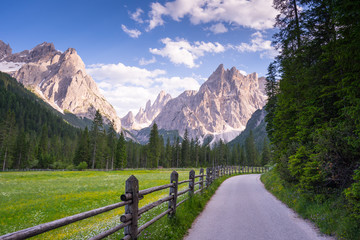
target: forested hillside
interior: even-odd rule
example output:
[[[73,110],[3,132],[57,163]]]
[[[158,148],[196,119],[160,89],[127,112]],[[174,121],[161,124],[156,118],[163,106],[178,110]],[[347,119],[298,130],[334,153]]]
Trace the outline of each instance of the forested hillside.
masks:
[[[43,168],[56,167],[56,165],[62,163],[71,163],[73,158],[74,146],[76,146],[77,137],[80,132],[78,129],[65,122],[62,118],[56,115],[54,110],[8,75],[0,72],[0,149],[1,169],[14,168]]]
[[[115,132],[113,125],[104,126],[100,112],[98,111],[93,121],[81,119],[69,114],[65,118],[36,96],[25,88],[13,78],[6,74],[0,72],[0,165],[2,170],[11,169],[84,169],[88,168],[97,169],[142,168],[175,167],[203,167],[215,165],[261,165],[260,156],[256,150],[254,139],[249,139],[245,148],[235,145],[232,149],[221,141],[211,148],[207,145],[201,145],[197,139],[189,139],[187,131],[183,139],[174,134],[162,136],[162,130],[158,130],[156,123],[151,128],[149,144],[141,145],[132,141],[126,142],[124,135]],[[72,125],[83,127],[77,128]],[[247,159],[246,155],[252,156]]]
[[[276,26],[280,30],[274,37],[274,43],[280,53],[274,62],[268,67],[267,86],[268,102],[266,108],[267,131],[273,147],[273,155],[277,170],[281,177],[289,183],[296,185],[299,190],[318,199],[324,199],[333,194],[340,196],[344,193],[348,204],[356,219],[360,219],[360,98],[360,1],[336,1],[329,0],[315,1],[281,1],[275,0],[274,5],[280,12],[276,20]]]

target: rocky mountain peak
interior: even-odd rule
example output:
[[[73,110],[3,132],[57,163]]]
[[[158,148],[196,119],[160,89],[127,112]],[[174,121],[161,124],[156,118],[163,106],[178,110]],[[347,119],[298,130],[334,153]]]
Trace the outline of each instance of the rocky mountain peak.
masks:
[[[246,124],[253,112],[263,107],[266,102],[266,96],[260,88],[258,78],[256,73],[251,74],[244,76],[234,67],[225,70],[223,64],[220,64],[217,69],[213,72],[205,83],[200,87],[199,91],[186,91],[176,98],[169,101],[165,106],[162,111],[154,120],[160,128],[168,130],[178,130],[181,136],[187,127],[190,137],[194,138],[205,139],[208,135],[212,135],[216,140],[222,139],[225,141],[230,141],[240,133],[245,128]]]
[[[129,111],[127,115],[122,118],[121,121],[122,126],[126,126],[127,128],[132,127],[134,122],[135,122],[135,119],[133,114],[132,111]]]
[[[9,44],[5,44],[4,42],[0,40],[0,60],[1,60],[12,54],[12,50]]]
[[[31,89],[58,111],[62,112],[66,110],[78,116],[93,119],[97,109],[103,115],[104,123],[109,124],[112,120],[117,131],[121,131],[121,121],[112,105],[108,103],[100,92],[94,80],[86,72],[84,63],[74,48],[69,48],[63,53],[56,50],[53,43],[44,42],[36,46],[30,50],[25,50],[19,53],[12,54],[0,61],[0,65],[5,63],[8,65],[11,61],[14,66],[7,66],[13,76],[26,87]]]
[[[163,91],[161,91],[158,95],[156,99],[152,105],[150,100],[147,101],[146,105],[145,110],[141,107],[139,111],[136,115],[132,120],[129,117],[129,113],[124,117],[121,119],[124,127],[128,129],[131,129],[138,130],[142,128],[148,127],[157,116],[162,110],[163,108],[172,98],[169,94],[167,94]]]

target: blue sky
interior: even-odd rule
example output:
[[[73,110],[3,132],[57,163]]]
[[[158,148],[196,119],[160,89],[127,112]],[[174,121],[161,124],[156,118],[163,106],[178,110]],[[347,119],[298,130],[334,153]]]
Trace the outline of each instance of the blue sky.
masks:
[[[227,69],[234,66],[245,73],[257,72],[260,76],[264,76],[268,65],[276,54],[270,43],[275,30],[273,25],[276,12],[271,6],[273,0],[171,0],[167,1],[117,0],[1,0],[0,29],[0,39],[10,44],[14,52],[30,49],[43,42],[53,42],[57,49],[63,51],[70,47],[75,48],[87,67],[87,72],[94,78],[105,97],[116,109],[121,118],[130,110],[135,112],[150,98],[153,102],[161,89],[175,97],[183,91],[189,89],[196,90],[222,62]]]

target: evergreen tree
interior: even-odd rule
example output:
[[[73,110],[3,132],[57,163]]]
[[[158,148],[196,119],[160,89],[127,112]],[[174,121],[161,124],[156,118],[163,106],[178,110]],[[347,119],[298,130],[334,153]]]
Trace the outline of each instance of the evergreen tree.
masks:
[[[114,167],[114,162],[116,146],[116,132],[114,128],[114,121],[111,121],[111,122],[108,129],[107,135],[108,139],[109,155],[111,163],[111,169],[115,168]],[[108,164],[107,165],[108,167]]]
[[[170,138],[167,138],[167,140],[165,150],[165,162],[166,162],[164,166],[166,167],[170,167],[174,166],[172,159],[173,159],[172,156],[172,147],[170,143]]]
[[[179,168],[181,163],[180,164],[181,158],[181,152],[180,141],[179,137],[177,137],[175,142],[174,151],[174,155],[175,155],[174,157],[176,161],[175,167],[178,168]]]
[[[81,134],[78,140],[77,148],[75,154],[73,162],[76,166],[80,164],[82,162],[86,162],[89,167],[91,163],[91,156],[90,145],[89,132],[87,126],[84,131]]]
[[[123,131],[121,131],[120,136],[117,142],[115,160],[115,168],[125,168],[127,165],[127,158],[126,143]],[[132,145],[132,141],[130,144]]]
[[[154,121],[154,123],[151,130],[150,135],[148,146],[147,157],[147,168],[153,168],[158,167],[158,165],[160,158],[161,151],[160,140],[158,132],[158,128],[156,123]]]
[[[103,125],[103,121],[102,116],[99,111],[100,110],[97,110],[93,121],[92,124],[91,133],[92,151],[92,161],[91,168],[94,169],[95,167],[95,163],[97,151],[98,144],[100,136],[100,133],[102,129]]]
[[[185,129],[184,137],[182,142],[181,145],[181,167],[189,166],[190,164],[190,144],[188,136],[188,131],[189,130]]]
[[[11,158],[9,157],[9,153],[11,149],[15,128],[15,116],[14,112],[9,110],[6,115],[5,119],[2,123],[1,125],[0,140],[1,146],[1,150],[3,157],[3,165],[2,167],[3,171],[11,166],[10,162]]]
[[[39,143],[38,142],[37,153],[37,160],[39,161],[38,166],[38,167],[43,168],[48,168],[49,166],[48,144],[48,129],[46,125],[43,125],[43,126]]]
[[[267,164],[271,161],[271,155],[269,142],[264,139],[263,147],[261,157],[261,166],[263,166]]]
[[[249,135],[246,139],[245,142],[246,160],[246,164],[249,166],[253,166],[256,164],[257,160],[257,154],[254,137],[252,130],[251,130]]]
[[[13,156],[14,156],[14,160],[12,168],[18,169],[22,169],[28,166],[27,158],[27,154],[29,150],[29,142],[27,139],[26,134],[23,129],[22,130],[18,132],[18,133],[14,147]]]

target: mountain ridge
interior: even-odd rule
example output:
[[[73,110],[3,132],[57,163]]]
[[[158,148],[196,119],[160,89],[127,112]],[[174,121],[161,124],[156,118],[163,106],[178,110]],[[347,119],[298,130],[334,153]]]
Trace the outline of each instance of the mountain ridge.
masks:
[[[19,53],[12,53],[11,47],[0,40],[0,61],[3,67],[5,66],[10,74],[25,86],[34,92],[54,108],[60,112],[68,111],[81,118],[86,118],[93,119],[97,109],[103,115],[104,123],[108,124],[113,121],[116,131],[121,131],[121,121],[112,105],[106,101],[95,82],[86,72],[84,63],[74,48],[69,48],[63,53],[55,49],[54,44],[45,42],[36,46],[30,50],[25,50]]]

